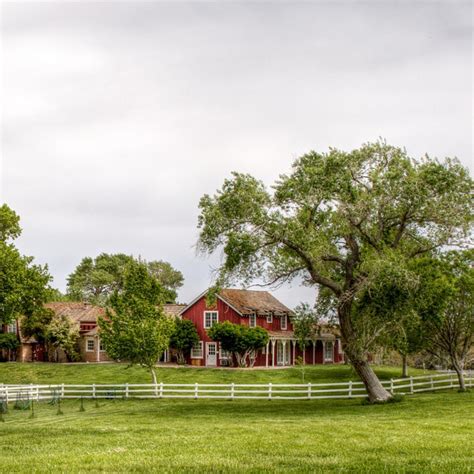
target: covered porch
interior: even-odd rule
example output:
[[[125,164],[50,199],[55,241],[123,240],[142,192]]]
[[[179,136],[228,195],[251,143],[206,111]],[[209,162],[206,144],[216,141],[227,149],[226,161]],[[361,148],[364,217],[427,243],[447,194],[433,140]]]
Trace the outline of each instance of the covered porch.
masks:
[[[263,365],[266,367],[278,367],[295,365],[298,357],[302,358],[305,364],[314,364],[337,363],[344,361],[340,341],[334,334],[321,334],[321,336],[313,340],[308,340],[308,344],[303,352],[300,348],[298,342],[292,331],[269,331],[269,341],[262,352],[261,357],[263,358],[258,365]]]

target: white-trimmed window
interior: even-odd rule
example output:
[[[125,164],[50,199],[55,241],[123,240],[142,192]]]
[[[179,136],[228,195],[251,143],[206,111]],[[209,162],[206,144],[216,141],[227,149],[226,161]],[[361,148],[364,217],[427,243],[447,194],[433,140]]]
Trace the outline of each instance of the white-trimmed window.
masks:
[[[266,320],[267,323],[272,324],[273,322],[273,316],[271,313],[267,315]]]
[[[87,338],[86,341],[86,351],[89,352],[93,352],[95,348],[94,338]]]
[[[249,315],[249,327],[251,327],[253,328],[257,326],[257,317],[255,313],[253,313]]]
[[[203,341],[199,341],[198,343],[191,348],[191,358],[196,359],[202,359],[203,357]]]
[[[227,360],[231,359],[232,355],[232,353],[231,352],[226,350],[220,349],[220,359]]]
[[[334,351],[334,345],[333,341],[326,341],[325,346],[325,350],[324,357],[325,361],[333,361]]]
[[[6,326],[6,332],[9,333],[16,333],[16,321],[12,323],[11,323]]]
[[[281,329],[283,330],[287,330],[287,315],[282,315],[280,321],[281,325]]]
[[[216,311],[205,311],[204,314],[204,328],[207,329],[211,328],[212,326],[218,322],[218,312]]]

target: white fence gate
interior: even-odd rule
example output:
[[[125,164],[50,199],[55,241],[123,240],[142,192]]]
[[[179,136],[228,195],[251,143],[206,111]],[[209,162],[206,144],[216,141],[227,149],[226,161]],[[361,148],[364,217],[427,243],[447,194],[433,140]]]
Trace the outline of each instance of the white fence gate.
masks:
[[[347,399],[367,397],[366,389],[361,381],[350,382],[291,384],[208,384],[204,383],[184,384],[170,384],[161,382],[156,384],[91,384],[87,385],[55,384],[41,384],[20,385],[0,384],[0,401],[13,402],[20,398],[29,400],[74,399],[82,398],[97,399],[135,398],[139,399],[154,398],[224,399],[261,399],[265,400],[280,399],[308,400],[315,399]],[[394,394],[402,394],[424,392],[454,388],[458,386],[457,374],[449,373],[387,380],[382,381],[382,385]],[[466,387],[473,387],[474,378],[471,371],[465,374]]]

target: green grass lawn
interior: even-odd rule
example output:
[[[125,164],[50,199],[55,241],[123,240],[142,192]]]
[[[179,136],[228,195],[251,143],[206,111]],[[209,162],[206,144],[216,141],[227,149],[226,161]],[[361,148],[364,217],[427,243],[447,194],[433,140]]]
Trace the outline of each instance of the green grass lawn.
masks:
[[[86,384],[97,383],[151,383],[151,377],[148,371],[137,366],[128,368],[125,364],[65,364],[43,363],[0,363],[0,383],[60,383],[73,384],[82,383]],[[300,370],[296,367],[286,369],[266,370],[232,369],[206,369],[182,367],[178,368],[169,367],[157,368],[157,379],[166,383],[262,383],[301,383],[302,378]],[[359,380],[349,365],[320,365],[318,366],[307,366],[305,376],[305,382],[320,383],[339,381]],[[374,367],[378,375],[381,379],[399,378],[401,374],[401,367]],[[410,369],[410,375],[424,375],[432,372],[422,370]]]
[[[92,400],[85,400],[85,412],[79,412],[79,400],[64,401],[62,405],[63,415],[56,415],[57,408],[43,402],[35,405],[35,418],[29,419],[30,412],[10,409],[0,427],[0,472],[243,472],[434,472],[468,472],[472,470],[474,397],[472,393],[459,393],[452,391],[419,394],[405,397],[401,403],[371,406],[362,404],[360,400],[265,401],[227,400],[102,400],[97,408]],[[32,382],[56,383],[61,382],[148,382],[148,375],[145,370],[112,365],[0,364],[0,381],[5,383]],[[177,369],[159,369],[159,378],[165,381],[299,382],[299,374],[296,369],[268,371]],[[307,379],[312,382],[356,379],[346,365],[308,368]],[[376,370],[383,379],[398,376],[399,368],[380,368]]]

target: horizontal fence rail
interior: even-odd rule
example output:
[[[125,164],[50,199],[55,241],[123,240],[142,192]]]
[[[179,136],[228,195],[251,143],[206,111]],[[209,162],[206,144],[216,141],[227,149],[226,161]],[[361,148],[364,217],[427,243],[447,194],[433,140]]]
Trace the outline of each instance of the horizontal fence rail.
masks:
[[[77,399],[81,398],[94,399],[119,399],[176,398],[203,399],[262,399],[266,400],[279,399],[348,399],[366,397],[367,393],[362,381],[349,382],[282,384],[269,383],[265,384],[211,384],[207,383],[177,384],[162,383],[152,384],[47,384],[34,384],[24,385],[0,384],[0,401],[8,403],[20,400],[34,400]],[[458,386],[458,379],[455,373],[441,374],[385,380],[381,381],[382,385],[393,394],[405,394],[450,389]],[[474,387],[474,377],[472,371],[465,373],[465,381],[466,387]]]

